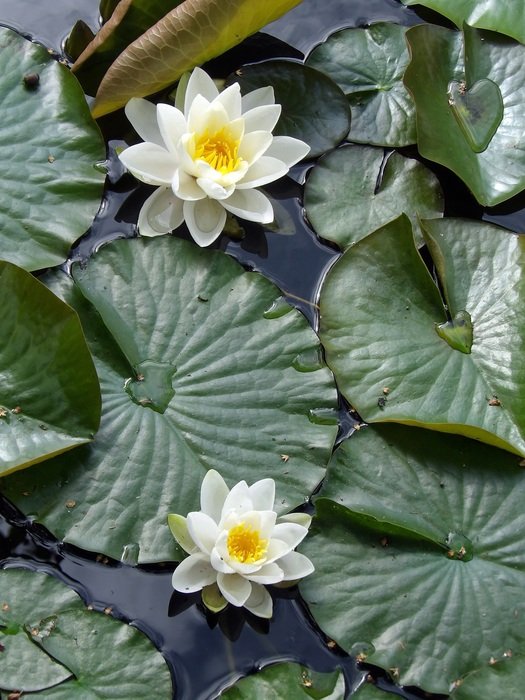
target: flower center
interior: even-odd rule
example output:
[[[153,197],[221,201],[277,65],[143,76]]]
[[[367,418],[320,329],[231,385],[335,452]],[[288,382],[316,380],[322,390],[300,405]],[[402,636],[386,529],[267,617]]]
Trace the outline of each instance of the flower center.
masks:
[[[231,558],[237,560],[238,562],[250,564],[259,561],[266,553],[268,546],[268,540],[260,537],[260,532],[241,522],[229,530],[227,542],[228,552]]]
[[[239,140],[233,138],[224,126],[222,129],[210,135],[206,132],[198,138],[196,143],[195,158],[206,161],[212,167],[219,172],[223,174],[234,171],[239,165],[241,161],[238,155]]]

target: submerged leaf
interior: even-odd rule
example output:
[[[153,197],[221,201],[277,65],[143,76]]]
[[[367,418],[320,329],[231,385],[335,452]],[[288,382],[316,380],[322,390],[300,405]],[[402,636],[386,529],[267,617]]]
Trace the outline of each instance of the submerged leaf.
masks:
[[[130,98],[152,94],[174,83],[184,72],[221,54],[298,4],[302,0],[267,0],[261,3],[250,0],[185,0],[123,51],[110,67],[100,85],[93,108],[93,116],[100,117],[124,105]]]

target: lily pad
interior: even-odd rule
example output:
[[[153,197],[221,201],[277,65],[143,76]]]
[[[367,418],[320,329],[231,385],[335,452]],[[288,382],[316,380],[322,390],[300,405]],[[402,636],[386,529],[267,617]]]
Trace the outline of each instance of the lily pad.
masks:
[[[406,36],[410,47],[412,59],[405,73],[405,83],[416,102],[418,145],[422,155],[451,169],[467,184],[478,201],[485,206],[493,206],[510,198],[525,189],[525,146],[522,136],[525,130],[525,47],[505,36],[472,28],[465,25],[463,34],[432,25],[419,25],[408,30]]]
[[[522,360],[525,349],[525,338],[522,313],[525,284],[522,272],[525,253],[525,239],[488,224],[458,219],[434,219],[421,222],[444,292],[444,301],[415,247],[408,217],[402,216],[348,249],[329,273],[321,292],[320,336],[326,351],[327,362],[334,372],[341,391],[367,422],[395,421],[468,436],[525,455],[525,377]]]
[[[369,652],[366,660],[395,671],[400,683],[419,686],[430,692],[446,693],[455,680],[495,659],[501,658],[509,648],[518,651],[525,647],[524,601],[525,557],[522,546],[525,530],[523,469],[517,458],[503,451],[455,436],[444,438],[435,433],[402,426],[381,426],[365,428],[338,447],[328,469],[326,480],[316,502],[317,515],[310,535],[300,548],[315,563],[316,571],[299,585],[313,615],[324,631],[348,651],[358,643]]]
[[[313,50],[308,57],[306,63],[330,76],[341,88],[347,96],[351,107],[352,119],[350,131],[347,138],[354,142],[386,146],[398,147],[416,143],[415,106],[403,83],[403,75],[409,59],[405,38],[406,28],[390,22],[378,22],[366,28],[351,28],[338,31]]]
[[[63,263],[73,242],[88,229],[99,207],[105,175],[96,165],[105,159],[105,148],[100,132],[91,117],[81,88],[68,69],[53,59],[45,48],[27,40],[9,29],[0,28],[0,93],[2,97],[2,128],[0,134],[0,166],[3,174],[0,190],[0,256],[30,271]]]
[[[304,204],[307,215],[316,232],[322,237],[337,243],[342,248],[347,248],[404,212],[409,216],[415,229],[418,242],[424,243],[419,224],[419,218],[431,218],[443,216],[443,195],[438,181],[434,174],[419,162],[394,152],[385,155],[384,150],[362,146],[343,146],[328,154],[319,161],[309,174],[304,191]]]
[[[329,673],[317,672],[306,668],[296,663],[288,662],[269,666],[263,670],[240,680],[231,688],[225,691],[220,695],[227,700],[253,700],[253,698],[264,698],[264,700],[307,700],[311,698],[318,700],[344,700],[345,694],[345,684],[344,677],[340,670]]]
[[[169,669],[161,655],[141,632],[112,618],[86,609],[74,592],[47,575],[27,571],[12,569],[0,571],[0,638],[2,657],[0,669],[0,688],[6,691],[38,692],[34,696],[43,700],[94,700],[99,697],[126,700],[145,696],[168,699],[173,696]]]
[[[525,657],[521,654],[515,655],[509,649],[502,660],[491,659],[486,666],[470,674],[466,678],[458,680],[453,691],[449,697],[453,700],[478,700],[484,697],[503,697],[507,700],[522,700],[525,683]]]
[[[103,552],[118,559],[127,544],[140,544],[140,561],[173,559],[177,552],[167,524],[167,514],[198,510],[200,485],[206,470],[215,468],[231,483],[270,477],[276,480],[279,509],[283,513],[304,502],[321,480],[337,430],[337,397],[332,375],[323,364],[317,337],[301,314],[284,303],[276,287],[257,273],[248,273],[224,253],[200,249],[177,238],[121,240],[104,247],[85,267],[74,267],[75,286],[64,274],[57,274],[49,283],[78,310],[101,380],[103,407],[102,425],[93,444],[68,457],[47,462],[45,478],[36,471],[24,478],[15,475],[2,481],[2,490],[9,498],[46,524],[57,536],[86,549]]]
[[[246,93],[271,84],[274,90],[276,103],[282,104],[282,112],[274,134],[291,136],[305,141],[310,147],[309,158],[318,156],[337,145],[345,138],[350,127],[350,109],[344,94],[341,89],[332,79],[320,71],[302,64],[281,60],[273,60],[243,67],[233,77],[229,82],[239,82],[242,92]]]
[[[172,84],[186,71],[223,53],[280,16],[298,4],[301,0],[267,0],[263,3],[255,3],[251,0],[185,0],[125,49],[111,65],[98,89],[92,112],[98,118],[125,105],[130,98],[150,95]]]
[[[466,23],[477,28],[490,30],[510,36],[525,44],[525,5],[520,1],[503,3],[499,0],[456,0],[401,0],[406,6],[421,5],[427,7],[451,19],[459,29]]]
[[[73,72],[88,94],[94,95],[103,77],[113,62],[129,45],[160,20],[170,11],[181,4],[182,0],[121,0],[112,11],[111,16],[76,60],[72,68]]]
[[[100,422],[100,391],[97,375],[76,313],[30,274],[10,263],[0,261],[0,287],[4,301],[0,306],[0,332],[3,339],[0,349],[0,473],[4,475],[31,465],[90,441]]]

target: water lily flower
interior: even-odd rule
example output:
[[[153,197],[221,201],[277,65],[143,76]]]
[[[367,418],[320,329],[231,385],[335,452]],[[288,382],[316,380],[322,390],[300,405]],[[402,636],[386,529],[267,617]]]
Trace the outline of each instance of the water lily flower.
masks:
[[[273,221],[273,208],[268,198],[256,188],[284,176],[292,166],[307,155],[310,147],[300,140],[285,136],[273,136],[271,132],[280,117],[281,105],[275,104],[273,88],[269,87],[257,89],[241,97],[239,83],[234,83],[220,93],[212,79],[201,68],[194,68],[186,88],[183,112],[174,106],[167,104],[154,105],[143,98],[131,98],[125,109],[126,115],[143,141],[124,150],[119,156],[124,165],[138,180],[159,188],[143,203],[138,222],[139,233],[144,236],[155,236],[168,233],[185,221],[194,240],[201,246],[208,246],[220,235],[226,222],[227,212],[253,222],[266,223]]]
[[[303,554],[293,551],[306,535],[311,519],[306,513],[291,514],[278,518],[274,510],[275,484],[272,478],[261,479],[249,487],[245,481],[239,482],[230,490],[218,472],[210,469],[203,479],[200,497],[201,510],[189,513],[187,517],[175,514],[168,515],[169,526],[178,543],[189,555],[175,569],[171,583],[177,591],[191,593],[201,590],[204,604],[213,611],[218,611],[229,603],[238,607],[244,607],[257,616],[267,618],[272,617],[272,599],[264,585],[293,582],[313,572],[314,568],[310,560]]]

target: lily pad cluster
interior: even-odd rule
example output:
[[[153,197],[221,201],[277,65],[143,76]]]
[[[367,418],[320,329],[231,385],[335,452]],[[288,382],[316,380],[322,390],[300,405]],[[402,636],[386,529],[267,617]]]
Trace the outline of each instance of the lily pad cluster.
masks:
[[[408,29],[389,23],[340,30],[313,51],[304,63],[278,60],[242,67],[226,80],[240,83],[243,94],[270,85],[283,109],[276,133],[305,140],[318,160],[306,177],[305,213],[318,234],[344,250],[320,287],[319,337],[264,276],[246,270],[221,251],[202,250],[176,236],[119,240],[102,247],[90,260],[34,278],[27,272],[63,262],[72,243],[89,227],[101,200],[103,143],[73,75],[8,30],[0,30],[0,54],[15,101],[6,100],[5,145],[16,143],[28,171],[12,173],[0,196],[4,249],[0,283],[11,304],[2,305],[2,385],[0,389],[1,492],[64,541],[117,559],[137,550],[140,563],[182,559],[167,525],[167,514],[198,512],[201,480],[213,468],[230,483],[274,479],[280,516],[305,504],[317,489],[313,529],[300,548],[317,569],[299,587],[316,621],[346,652],[386,668],[396,681],[467,700],[496,682],[510,692],[523,675],[525,559],[523,555],[525,418],[523,238],[488,224],[446,217],[439,181],[418,156],[442,164],[462,178],[481,204],[494,206],[525,189],[523,37],[509,31],[518,18],[493,6],[483,18],[465,1],[459,9],[446,0],[426,4],[452,18],[458,30],[424,24]],[[123,625],[99,615],[97,623],[67,595],[33,575],[0,571],[6,589],[0,635],[8,663],[0,687],[53,698],[81,696],[77,688],[112,683],[112,697],[136,697],[155,680],[155,697],[171,692],[164,662]],[[187,69],[220,53],[297,2],[281,0],[261,4],[196,0],[160,4],[129,0],[104,4],[105,25],[88,46],[78,47],[74,70],[87,90],[97,93],[92,114],[102,116],[134,97],[167,88]],[[341,671],[326,676],[291,664],[270,667],[228,690],[224,697],[274,696],[343,698],[345,690]],[[361,420],[355,433],[334,450],[340,407],[334,377],[341,395]],[[16,608],[6,594],[25,577],[37,608]],[[90,661],[105,663],[106,679],[96,679],[70,640],[82,634]],[[117,652],[113,656],[97,646],[98,623]],[[123,658],[139,677],[114,680]],[[364,699],[381,693],[366,683],[356,693]],[[26,140],[27,118],[44,125]],[[27,686],[25,670],[30,663],[40,669]]]

